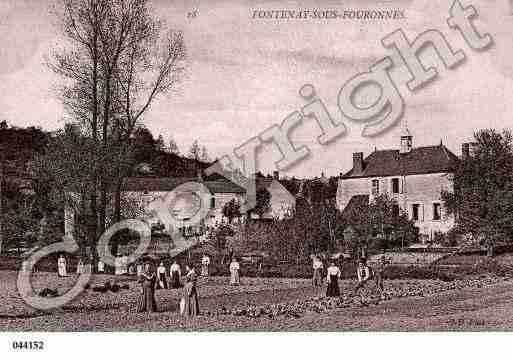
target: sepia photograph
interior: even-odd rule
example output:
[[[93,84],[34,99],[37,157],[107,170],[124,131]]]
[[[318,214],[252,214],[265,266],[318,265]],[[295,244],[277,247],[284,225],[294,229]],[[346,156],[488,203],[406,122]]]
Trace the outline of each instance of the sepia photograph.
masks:
[[[396,339],[414,332],[423,347],[431,334],[475,333],[467,339],[513,330],[513,6],[511,0],[306,0],[302,1],[192,0],[0,0],[0,340],[7,353],[46,352],[67,340],[65,334],[80,332],[91,337],[70,337],[70,343],[97,347],[116,332],[118,345],[151,346],[192,333],[202,336],[246,333],[247,337],[223,337],[224,351],[246,352],[248,343],[276,341],[278,331],[288,343],[307,343],[305,333],[314,333],[323,348],[340,354],[340,344],[358,340],[356,356],[370,339],[385,349]]]

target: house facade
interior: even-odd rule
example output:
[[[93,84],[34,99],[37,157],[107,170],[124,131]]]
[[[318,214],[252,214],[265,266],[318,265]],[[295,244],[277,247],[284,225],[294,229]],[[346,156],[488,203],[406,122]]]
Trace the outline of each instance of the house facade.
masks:
[[[165,226],[169,225],[161,222],[154,212],[155,203],[165,203],[166,207],[179,229],[193,230],[196,234],[199,227],[216,226],[224,220],[222,211],[225,204],[233,199],[242,203],[245,199],[246,190],[229,180],[204,181],[200,178],[152,177],[142,176],[126,178],[123,184],[122,201],[122,207],[123,217],[143,220],[152,225],[160,224]],[[65,232],[67,236],[74,236],[76,218],[73,206],[65,206]],[[187,186],[191,183],[201,184],[208,195],[208,203],[203,203],[204,196],[197,186]],[[206,212],[199,224],[194,218],[201,210],[205,208]]]
[[[282,219],[288,215],[290,215],[295,208],[296,202],[295,196],[291,193],[280,183],[279,172],[275,171],[272,178],[256,178],[256,186],[257,190],[264,188],[270,193],[270,208],[262,217],[265,219]],[[259,218],[255,213],[253,216],[254,219]]]
[[[350,203],[364,200],[371,203],[377,195],[386,194],[391,198],[395,199],[400,209],[408,214],[418,228],[422,239],[432,238],[436,232],[446,233],[455,225],[454,217],[448,214],[444,206],[441,196],[442,191],[453,191],[452,175],[460,159],[442,144],[434,146],[418,147],[413,147],[413,137],[406,127],[401,134],[400,149],[396,149],[375,151],[366,157],[360,152],[353,154],[353,168],[340,177],[337,190],[337,206],[342,212]]]

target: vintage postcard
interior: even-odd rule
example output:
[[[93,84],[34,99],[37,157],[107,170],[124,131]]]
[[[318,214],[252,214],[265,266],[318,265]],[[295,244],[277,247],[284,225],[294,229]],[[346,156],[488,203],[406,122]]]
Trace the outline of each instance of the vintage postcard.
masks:
[[[250,332],[320,332],[337,341],[329,332],[492,332],[513,330],[513,0],[403,0],[291,1],[181,0],[0,0],[0,333],[11,333],[4,346],[10,353],[47,351],[46,339],[33,339],[32,333],[73,332],[120,332],[136,344],[133,332]]]

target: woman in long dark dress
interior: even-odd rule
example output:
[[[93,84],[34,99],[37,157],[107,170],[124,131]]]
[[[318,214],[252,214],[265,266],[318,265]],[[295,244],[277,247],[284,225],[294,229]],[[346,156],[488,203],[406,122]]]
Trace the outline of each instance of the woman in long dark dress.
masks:
[[[183,291],[183,301],[184,301],[182,314],[187,317],[195,316],[199,315],[199,306],[197,290],[197,275],[194,269],[186,266],[187,273],[185,277],[185,283]]]
[[[155,289],[156,275],[151,269],[150,265],[151,264],[147,263],[144,268],[144,269],[139,278],[139,283],[141,283],[141,296],[138,305],[137,312],[156,312]]]
[[[328,268],[327,271],[327,283],[328,283],[326,295],[328,297],[339,297],[340,295],[340,290],[339,286],[338,281],[341,275],[340,269],[336,266],[334,262],[332,262]]]
[[[175,289],[183,287],[180,281],[181,275],[181,270],[179,264],[175,261],[174,261],[170,268],[170,273],[171,281],[170,279],[171,285],[170,283],[171,288]]]

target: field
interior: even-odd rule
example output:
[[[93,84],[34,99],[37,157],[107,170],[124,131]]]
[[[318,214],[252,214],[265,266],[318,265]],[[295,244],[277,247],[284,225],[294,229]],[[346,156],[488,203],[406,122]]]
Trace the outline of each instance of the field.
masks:
[[[395,280],[386,282],[387,290],[392,298],[384,301],[376,301],[365,307],[351,300],[335,305],[322,299],[325,288],[313,288],[308,280],[299,279],[245,278],[242,286],[234,287],[227,285],[228,279],[224,277],[202,278],[199,284],[200,303],[202,315],[193,319],[181,318],[177,311],[181,290],[159,290],[156,295],[159,313],[139,313],[135,311],[138,295],[137,283],[130,278],[123,279],[131,288],[115,293],[99,293],[89,290],[63,308],[51,313],[38,312],[24,305],[15,288],[16,272],[3,270],[0,274],[0,331],[187,331],[191,330],[224,331],[342,331],[347,330],[367,331],[484,330],[510,330],[513,326],[513,279],[506,277],[492,277],[484,276],[447,283],[434,280]],[[297,315],[281,314],[250,317],[245,309],[253,307],[281,309],[300,306],[305,299],[320,305],[307,307]],[[53,288],[58,287],[60,293],[71,286],[74,278],[58,279],[54,273],[37,273],[34,278],[34,286],[39,289],[46,287]],[[343,295],[349,293],[354,285],[354,281],[344,280],[341,285]],[[112,276],[103,275],[94,277],[92,285],[112,280]]]

